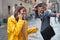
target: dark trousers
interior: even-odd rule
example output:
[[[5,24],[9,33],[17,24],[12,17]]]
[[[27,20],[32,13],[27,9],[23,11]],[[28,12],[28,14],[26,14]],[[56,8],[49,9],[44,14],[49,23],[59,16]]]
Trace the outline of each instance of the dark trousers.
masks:
[[[55,33],[52,27],[50,26],[46,27],[43,31],[42,29],[41,34],[44,40],[50,40],[55,34]]]

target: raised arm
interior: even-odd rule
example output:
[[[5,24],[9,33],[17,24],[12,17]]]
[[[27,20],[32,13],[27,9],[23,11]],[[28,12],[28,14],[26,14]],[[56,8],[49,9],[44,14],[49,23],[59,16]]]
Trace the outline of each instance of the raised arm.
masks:
[[[56,17],[56,13],[54,13],[51,11],[46,11],[47,15],[47,16],[52,17]]]
[[[52,17],[59,17],[60,15],[60,13],[57,12],[55,13],[51,11],[52,12],[47,11],[47,16]]]

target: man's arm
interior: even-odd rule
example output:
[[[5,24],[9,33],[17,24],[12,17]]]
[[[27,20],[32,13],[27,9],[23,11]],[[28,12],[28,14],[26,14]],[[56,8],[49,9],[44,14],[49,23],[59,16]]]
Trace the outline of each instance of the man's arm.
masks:
[[[56,17],[57,14],[52,12],[53,11],[46,11],[47,15],[47,16],[52,17]]]

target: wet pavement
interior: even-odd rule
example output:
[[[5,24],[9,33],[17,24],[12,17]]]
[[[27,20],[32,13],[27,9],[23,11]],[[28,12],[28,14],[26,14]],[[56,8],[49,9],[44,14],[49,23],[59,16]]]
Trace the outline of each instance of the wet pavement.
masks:
[[[40,19],[33,19],[27,22],[29,22],[29,26],[27,27],[32,28],[32,27],[37,27],[39,30],[37,31],[37,33],[34,33],[34,34],[29,34],[29,37],[28,38],[29,38],[29,40],[43,40],[43,39],[40,33],[40,28],[41,28],[41,20]],[[54,37],[53,36],[51,40],[60,40],[60,24],[58,23],[58,21],[55,22],[55,19],[54,18],[49,19],[52,21],[50,21],[52,26],[56,34]],[[2,25],[2,26],[0,26],[0,40],[7,40],[7,31],[6,31],[6,25]],[[57,20],[57,19],[56,19]]]

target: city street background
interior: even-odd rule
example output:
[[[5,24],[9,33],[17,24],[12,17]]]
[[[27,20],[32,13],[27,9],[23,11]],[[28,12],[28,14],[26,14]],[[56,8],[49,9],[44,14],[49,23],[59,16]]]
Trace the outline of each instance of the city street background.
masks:
[[[7,40],[7,36],[8,38],[7,33],[7,24],[6,24],[7,18],[13,14],[15,14],[13,12],[13,8],[15,4],[18,4],[19,7],[21,2],[22,4],[27,10],[27,15],[29,16],[31,12],[33,7],[34,7],[34,5],[40,2],[45,2],[46,3],[48,7],[46,7],[52,11],[55,11],[60,12],[60,0],[0,0],[0,24],[3,24],[1,25],[0,26],[0,40]],[[41,20],[37,18],[38,19],[32,19],[28,18],[29,20],[28,19],[29,26],[28,27],[30,28],[35,27],[39,28],[38,29],[37,33],[31,34],[29,35],[28,39],[31,40],[43,40],[43,39],[40,33],[41,25]],[[55,17],[51,17],[50,20],[51,20],[50,23],[53,28],[55,32],[56,33],[54,37],[53,36],[51,40],[60,40],[60,24],[57,18],[56,19],[55,21]],[[10,11],[10,15],[8,12],[8,6],[12,7],[11,8]],[[5,19],[6,19],[6,20],[2,20]],[[2,22],[5,21],[4,23]]]

